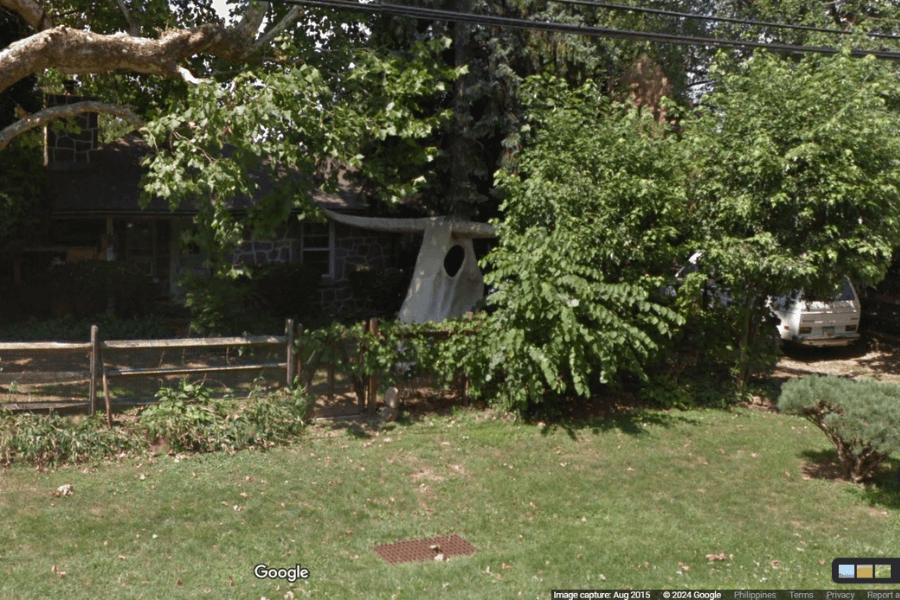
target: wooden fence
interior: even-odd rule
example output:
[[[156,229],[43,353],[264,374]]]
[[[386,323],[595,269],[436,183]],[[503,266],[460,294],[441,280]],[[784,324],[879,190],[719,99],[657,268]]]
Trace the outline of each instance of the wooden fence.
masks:
[[[90,382],[88,404],[90,415],[95,414],[98,404],[98,384],[102,383],[108,420],[112,417],[108,382],[111,378],[142,376],[259,370],[270,368],[284,369],[286,385],[291,387],[298,370],[298,357],[294,347],[296,329],[292,319],[287,319],[284,336],[257,336],[140,340],[101,341],[98,326],[92,325],[90,343],[35,342],[14,342],[0,343],[0,352],[58,353],[87,352],[89,360],[88,372],[76,371],[64,373],[70,377],[87,376]],[[199,348],[265,346],[284,346],[284,361],[205,366],[151,367],[117,368],[104,364],[103,350],[156,350]],[[62,375],[62,373],[48,373],[48,375]]]
[[[101,341],[98,325],[91,326],[90,343],[32,342],[0,343],[0,352],[23,352],[38,354],[85,352],[89,360],[88,371],[60,371],[44,370],[23,372],[18,375],[53,383],[90,380],[88,402],[68,403],[56,402],[31,408],[81,407],[86,404],[91,416],[97,412],[101,387],[108,421],[111,421],[110,380],[117,378],[201,374],[217,372],[284,369],[286,387],[292,387],[297,376],[307,385],[311,384],[313,374],[325,368],[327,385],[325,395],[330,402],[335,396],[335,364],[331,361],[324,361],[312,354],[303,362],[300,349],[295,348],[295,340],[299,338],[302,328],[295,325],[291,318],[285,322],[285,334],[281,336],[259,336]],[[225,365],[129,367],[116,366],[104,358],[104,350],[109,355],[116,351],[166,350],[177,349],[239,348],[254,346],[283,346],[284,361]],[[350,378],[357,401],[359,414],[375,410],[379,381],[376,375],[358,375]],[[467,379],[461,374],[458,380],[458,395],[463,404],[468,404]],[[363,330],[378,335],[379,321],[373,318],[363,322]],[[0,378],[16,377],[17,373],[0,372]],[[449,335],[445,331],[436,330],[430,334],[439,337]],[[366,350],[364,345],[359,347],[360,363]]]

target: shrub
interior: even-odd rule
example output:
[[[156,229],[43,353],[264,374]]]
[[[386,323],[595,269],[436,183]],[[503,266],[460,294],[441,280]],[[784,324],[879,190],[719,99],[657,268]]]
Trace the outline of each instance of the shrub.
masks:
[[[819,376],[809,376],[792,380],[784,385],[777,406],[783,412],[802,416],[820,428],[832,442],[837,450],[844,475],[855,484],[871,478],[889,454],[900,450],[900,386],[888,383],[869,380],[854,381],[830,375],[825,377]]]
[[[224,277],[190,275],[184,282],[186,289],[186,304],[191,310],[191,330],[204,334],[239,334],[250,331],[254,333],[275,332],[283,328],[284,319],[291,317],[304,322],[315,312],[314,301],[321,277],[319,273],[310,267],[297,263],[271,263],[256,270],[252,276],[244,274]]]
[[[47,415],[22,414],[17,416],[6,410],[0,416],[0,461],[7,464],[15,460],[41,465],[47,464],[74,463],[113,457],[122,452],[141,451],[146,448],[146,441],[124,430],[109,430],[99,414],[92,417],[63,417],[54,413]]]
[[[34,317],[8,325],[0,326],[0,339],[5,340],[37,341],[41,340],[56,341],[89,341],[91,325],[98,325],[101,338],[105,340],[116,339],[154,339],[171,337],[173,333],[172,326],[162,317],[151,315],[143,318],[127,319],[120,319],[106,315],[78,319],[70,316],[59,318],[40,320]]]
[[[291,318],[302,320],[315,311],[314,301],[322,275],[312,267],[299,263],[271,263],[258,268],[252,276],[253,298],[257,304],[257,309],[269,315],[280,319]]]
[[[265,447],[288,442],[302,432],[309,399],[303,392],[284,390],[268,394],[257,387],[245,404],[240,404],[233,400],[212,398],[210,391],[201,384],[181,380],[176,388],[163,387],[157,394],[160,402],[147,408],[141,413],[138,429],[152,442],[163,442],[174,452],[189,452],[234,451],[250,447]]]
[[[48,273],[50,299],[57,299],[55,310],[81,318],[106,313],[111,298],[113,302],[114,314],[121,318],[141,317],[150,313],[152,309],[152,300],[156,295],[157,289],[147,274],[135,265],[123,262],[86,261],[75,263],[70,263],[54,269]]]
[[[191,311],[191,331],[202,334],[239,334],[251,330],[259,334],[257,320],[253,314],[252,308],[255,304],[252,297],[253,291],[245,276],[231,278],[197,275],[189,275],[184,282],[186,288],[185,301],[186,305]]]
[[[375,316],[396,316],[402,306],[412,275],[411,270],[391,267],[383,268],[366,265],[360,265],[350,272],[349,279],[354,298],[365,303],[366,308],[370,309]]]

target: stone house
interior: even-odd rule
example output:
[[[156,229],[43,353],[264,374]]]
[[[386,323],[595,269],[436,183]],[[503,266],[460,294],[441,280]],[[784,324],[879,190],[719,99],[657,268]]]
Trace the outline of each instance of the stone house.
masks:
[[[139,182],[143,173],[140,162],[150,149],[137,134],[130,134],[102,146],[98,144],[98,121],[96,113],[78,117],[80,132],[76,135],[48,128],[45,134],[45,163],[49,180],[49,234],[44,242],[25,249],[9,268],[8,276],[18,282],[34,270],[45,270],[49,265],[89,260],[124,261],[138,265],[157,283],[160,296],[178,302],[181,297],[180,276],[188,272],[203,272],[204,257],[197,248],[184,243],[182,234],[192,228],[196,209],[188,207],[171,210],[163,199],[155,197],[145,209],[139,206]],[[387,267],[395,264],[400,252],[401,236],[364,230],[333,222],[324,223],[302,222],[293,217],[278,230],[275,239],[246,239],[234,256],[235,263],[259,265],[271,262],[300,262],[315,266],[322,274],[319,299],[322,306],[339,312],[354,304],[349,275],[359,265]],[[322,206],[341,213],[362,215],[367,211],[359,196],[347,182],[341,181],[339,193],[314,192],[314,200]],[[236,201],[232,210],[237,217],[243,215],[252,200]],[[50,100],[57,103],[80,98],[61,96]]]

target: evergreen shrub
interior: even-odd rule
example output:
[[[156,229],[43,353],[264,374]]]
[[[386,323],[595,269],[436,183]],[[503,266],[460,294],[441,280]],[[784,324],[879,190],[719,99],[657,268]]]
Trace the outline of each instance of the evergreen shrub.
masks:
[[[784,385],[778,403],[778,408],[783,412],[802,416],[820,428],[832,442],[837,450],[844,474],[851,482],[858,483],[871,479],[888,456],[900,450],[900,385],[866,379],[856,381],[829,375],[825,376],[808,376],[792,380]]]

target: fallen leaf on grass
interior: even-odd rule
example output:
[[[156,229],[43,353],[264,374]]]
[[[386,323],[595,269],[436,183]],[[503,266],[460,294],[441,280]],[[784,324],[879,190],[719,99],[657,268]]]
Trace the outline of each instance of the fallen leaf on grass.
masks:
[[[234,580],[232,576],[230,576],[229,575],[228,580],[229,587],[234,587]]]
[[[727,557],[725,553],[720,553],[718,554],[708,554],[706,555],[706,559],[710,561],[723,561],[727,560]]]
[[[57,565],[55,563],[51,568],[51,573],[52,573],[58,576],[57,577],[61,578],[65,576],[66,572],[59,569]]]
[[[771,559],[770,564],[773,568],[776,568],[780,566],[780,562],[777,560],[772,560]]]
[[[55,498],[67,496],[74,494],[74,484],[65,484],[58,487],[56,491],[52,494]]]
[[[680,561],[678,562],[680,569],[686,572],[690,570],[690,566]]]

